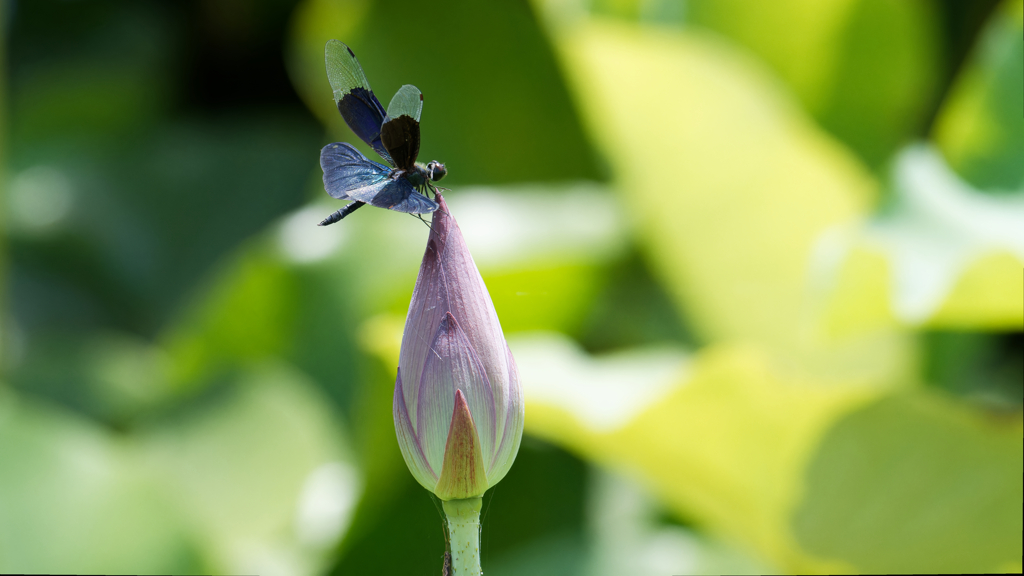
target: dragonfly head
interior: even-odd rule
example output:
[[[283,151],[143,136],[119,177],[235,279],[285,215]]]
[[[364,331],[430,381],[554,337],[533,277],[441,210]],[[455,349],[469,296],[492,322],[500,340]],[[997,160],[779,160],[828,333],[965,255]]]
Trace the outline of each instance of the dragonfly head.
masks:
[[[435,160],[427,163],[427,172],[431,181],[436,182],[441,180],[448,173],[444,164]]]

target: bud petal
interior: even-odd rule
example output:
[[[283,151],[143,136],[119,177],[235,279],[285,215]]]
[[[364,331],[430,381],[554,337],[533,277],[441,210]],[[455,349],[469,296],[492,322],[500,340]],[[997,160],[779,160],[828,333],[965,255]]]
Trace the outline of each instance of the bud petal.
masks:
[[[440,470],[449,438],[449,430],[457,391],[462,395],[481,430],[492,429],[486,445],[493,446],[494,402],[487,376],[480,361],[462,329],[451,314],[447,313],[443,318],[432,341],[431,352],[426,361],[417,393],[418,402],[416,428],[417,436],[423,440],[426,457],[434,470]],[[482,444],[478,437],[477,443]]]
[[[500,438],[492,459],[488,464],[488,484],[493,485],[502,479],[511,467],[520,446],[524,424],[524,398],[517,367],[511,353],[506,343],[505,348],[508,360],[509,374],[508,380],[509,384],[503,408],[504,419]]]
[[[402,400],[403,396],[403,383],[400,369],[396,381],[393,408],[393,414],[396,427],[396,433],[399,445],[407,466],[417,481],[429,490],[433,489],[438,479],[438,473],[430,466],[418,437],[412,424],[406,405]]]

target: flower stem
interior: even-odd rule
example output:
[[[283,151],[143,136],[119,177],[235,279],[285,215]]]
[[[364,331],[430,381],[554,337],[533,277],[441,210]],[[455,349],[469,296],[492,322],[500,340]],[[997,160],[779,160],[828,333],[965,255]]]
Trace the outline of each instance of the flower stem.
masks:
[[[482,497],[443,501],[442,505],[446,515],[452,556],[453,576],[480,576],[481,572],[479,552],[479,517],[482,504]]]

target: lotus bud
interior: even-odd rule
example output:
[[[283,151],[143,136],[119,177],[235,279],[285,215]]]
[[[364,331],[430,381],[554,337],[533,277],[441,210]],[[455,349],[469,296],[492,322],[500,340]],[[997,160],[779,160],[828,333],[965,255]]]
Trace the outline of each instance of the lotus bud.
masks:
[[[431,230],[409,309],[402,341],[394,398],[394,418],[398,440],[406,464],[419,483],[445,501],[478,497],[504,477],[517,455],[523,430],[524,402],[516,365],[506,342],[495,309],[458,226],[440,195],[436,196],[441,207],[433,214]]]

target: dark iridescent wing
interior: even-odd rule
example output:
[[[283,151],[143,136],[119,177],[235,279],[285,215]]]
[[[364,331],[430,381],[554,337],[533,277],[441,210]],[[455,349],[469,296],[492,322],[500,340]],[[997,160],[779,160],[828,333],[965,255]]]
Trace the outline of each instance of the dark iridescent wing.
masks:
[[[391,163],[391,158],[381,140],[381,127],[385,119],[385,110],[373,93],[363,71],[351,49],[342,42],[333,39],[328,41],[325,47],[325,59],[327,73],[339,111],[351,130],[386,160]]]
[[[323,180],[325,189],[329,195],[337,199],[343,199],[354,198],[351,192],[364,188],[373,186],[387,180],[392,171],[390,167],[369,160],[348,143],[331,143],[322,148],[320,162],[323,172]]]
[[[350,192],[349,197],[353,199],[379,207],[405,213],[422,214],[430,213],[436,210],[440,205],[416,191],[414,187],[403,177],[390,179]]]
[[[412,169],[417,158],[420,144],[420,136],[419,121],[422,108],[422,95],[416,87],[411,85],[404,85],[396,94],[391,101],[387,111],[387,115],[381,128],[382,143],[398,168],[407,170]]]
[[[324,147],[321,152],[321,164],[324,174],[323,179],[325,188],[329,195],[338,199],[349,199],[400,212],[422,214],[433,212],[438,208],[438,204],[419,193],[415,189],[405,178],[400,176],[393,178],[394,170],[388,166],[369,160],[348,143],[332,143]],[[335,221],[339,220],[345,215],[339,214]],[[357,208],[353,207],[346,214]]]

